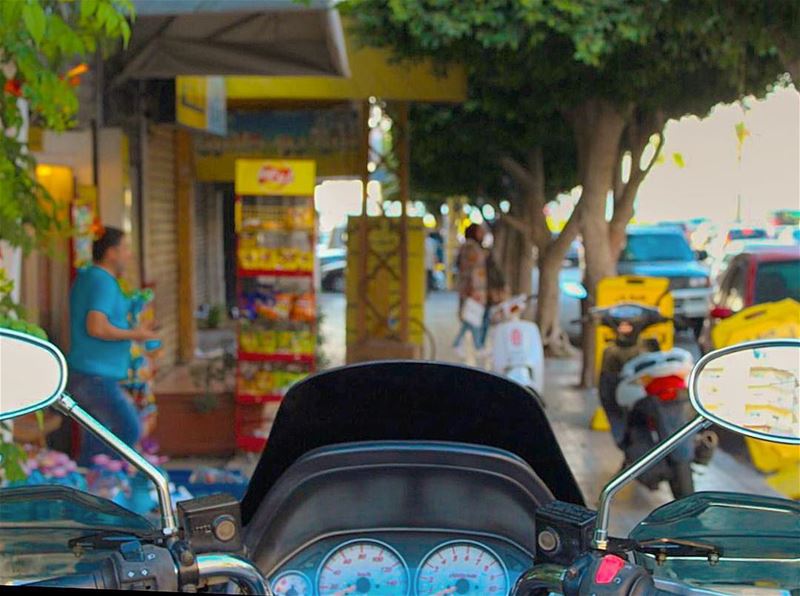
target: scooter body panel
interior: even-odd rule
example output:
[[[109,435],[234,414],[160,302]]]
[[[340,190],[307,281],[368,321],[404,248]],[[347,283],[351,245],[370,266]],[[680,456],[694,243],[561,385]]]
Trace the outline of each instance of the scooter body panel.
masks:
[[[533,388],[536,392],[542,394],[544,387],[544,354],[541,336],[537,325],[533,322],[522,320],[512,320],[498,324],[493,333],[492,370],[497,373],[508,376],[519,383]]]

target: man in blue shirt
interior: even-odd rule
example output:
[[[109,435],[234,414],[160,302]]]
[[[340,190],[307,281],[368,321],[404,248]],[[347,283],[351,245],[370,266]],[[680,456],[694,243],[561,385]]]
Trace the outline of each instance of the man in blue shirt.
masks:
[[[93,265],[79,272],[70,293],[70,313],[71,349],[67,358],[70,373],[68,391],[73,398],[92,415],[129,445],[134,446],[140,438],[141,430],[137,409],[119,385],[128,374],[131,341],[146,341],[158,337],[152,329],[142,325],[132,329],[130,323],[130,303],[121,290],[118,279],[124,272],[131,258],[131,249],[125,234],[119,229],[107,227],[93,245]],[[90,434],[83,432],[79,465],[90,465],[93,456],[110,450],[103,443]]]

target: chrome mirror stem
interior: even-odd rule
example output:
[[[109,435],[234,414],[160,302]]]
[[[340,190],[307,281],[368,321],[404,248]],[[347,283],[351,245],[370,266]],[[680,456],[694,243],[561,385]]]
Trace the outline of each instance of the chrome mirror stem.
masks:
[[[711,426],[711,422],[701,416],[697,416],[665,441],[655,446],[638,460],[615,476],[604,488],[600,496],[597,519],[593,542],[595,547],[599,550],[606,550],[608,546],[608,531],[611,501],[618,491],[624,486],[661,460],[671,452],[685,439],[699,431]]]
[[[169,489],[168,479],[154,466],[136,451],[125,443],[82,408],[68,395],[64,392],[52,406],[66,416],[75,420],[87,430],[98,437],[110,447],[121,454],[127,461],[142,472],[155,483],[159,502],[163,535],[170,536],[178,532],[178,526]]]

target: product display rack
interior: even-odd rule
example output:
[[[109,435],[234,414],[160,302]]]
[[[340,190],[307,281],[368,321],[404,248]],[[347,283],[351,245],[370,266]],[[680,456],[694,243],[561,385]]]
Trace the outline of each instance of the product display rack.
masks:
[[[285,162],[241,160],[250,162],[245,169],[237,163],[236,224],[237,252],[237,295],[239,312],[235,423],[237,449],[257,453],[264,449],[273,420],[287,389],[316,369],[317,324],[314,276],[316,233],[316,218],[313,198],[314,178],[298,193],[296,187],[289,192],[279,184],[273,184],[275,171],[286,179],[293,178],[292,167],[303,162]],[[241,183],[242,173],[257,173],[257,189]],[[250,185],[255,177],[251,174]]]

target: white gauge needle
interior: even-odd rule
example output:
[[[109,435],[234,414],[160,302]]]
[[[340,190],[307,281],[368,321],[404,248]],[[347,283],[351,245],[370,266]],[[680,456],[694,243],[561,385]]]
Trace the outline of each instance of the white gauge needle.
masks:
[[[432,596],[445,596],[449,594],[451,594],[455,592],[457,588],[454,586],[447,588],[436,593]]]
[[[352,593],[356,590],[356,586],[354,585],[342,590],[337,592],[332,596],[345,596],[348,594]]]

